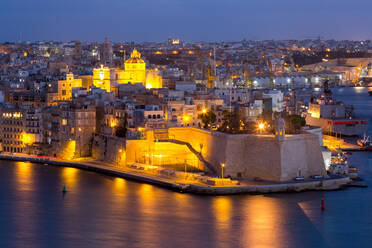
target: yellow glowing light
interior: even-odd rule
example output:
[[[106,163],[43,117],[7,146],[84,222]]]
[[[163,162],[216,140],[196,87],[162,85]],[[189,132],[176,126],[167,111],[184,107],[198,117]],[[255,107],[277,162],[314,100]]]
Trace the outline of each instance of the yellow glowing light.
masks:
[[[110,122],[110,127],[113,128],[117,126],[117,121],[114,119],[113,118]]]
[[[123,152],[122,151],[122,149],[119,149],[119,153]]]
[[[332,50],[328,48],[327,47],[326,51],[329,52]]]
[[[147,83],[146,86],[147,89],[151,89],[152,87],[151,83]]]
[[[64,159],[68,160],[72,160],[74,158],[76,149],[76,141],[74,140],[70,140],[67,144],[65,148],[63,150],[63,155]]]
[[[23,133],[22,136],[22,142],[27,145],[29,145],[33,143],[33,136],[30,134]]]
[[[156,51],[155,54],[160,55],[163,53],[160,51]]]
[[[203,114],[207,113],[207,109],[203,108],[202,111]]]
[[[190,121],[190,117],[186,115],[183,116],[183,121],[187,122]]]
[[[258,127],[260,130],[264,129],[265,125],[264,123],[259,123]]]
[[[140,132],[144,130],[143,129],[142,127],[138,127],[138,131]]]
[[[27,57],[28,55],[28,53],[26,52],[24,52],[24,57]]]
[[[195,53],[192,51],[187,52],[190,54],[191,54]]]
[[[173,54],[178,54],[178,51],[172,51]]]
[[[224,168],[226,166],[225,163],[221,163],[221,167]]]

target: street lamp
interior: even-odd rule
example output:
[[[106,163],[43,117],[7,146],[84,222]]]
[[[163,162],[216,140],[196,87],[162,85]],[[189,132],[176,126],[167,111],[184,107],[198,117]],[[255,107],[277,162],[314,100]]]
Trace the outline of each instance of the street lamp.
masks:
[[[122,149],[119,149],[119,158],[117,160],[117,165],[120,166],[121,159],[122,155]]]
[[[223,174],[224,172],[225,163],[221,163],[221,178],[224,178]]]
[[[258,124],[258,129],[261,134],[262,132],[265,128],[265,123],[262,122]]]
[[[79,137],[78,135],[79,141],[79,156],[81,159],[81,148],[82,150],[81,145],[82,147],[81,140],[81,133],[80,133],[82,130],[79,126],[78,130],[79,132]]]

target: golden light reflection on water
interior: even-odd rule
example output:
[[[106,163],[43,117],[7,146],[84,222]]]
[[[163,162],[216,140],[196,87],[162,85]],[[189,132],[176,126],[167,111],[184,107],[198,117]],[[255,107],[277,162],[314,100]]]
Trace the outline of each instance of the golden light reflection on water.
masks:
[[[138,198],[139,199],[137,208],[138,208],[141,215],[141,219],[138,223],[137,228],[137,236],[138,240],[141,240],[141,243],[146,244],[146,247],[159,247],[162,235],[158,226],[161,216],[161,212],[165,210],[157,205],[162,201],[156,198],[158,197],[156,194],[157,189],[153,186],[148,184],[142,184],[139,188],[137,192]]]
[[[364,91],[364,87],[356,87],[354,88],[357,93],[360,93]]]
[[[30,164],[25,162],[17,162],[15,163],[16,167],[16,186],[17,190],[32,190],[33,185],[32,176],[32,172],[33,172]]]
[[[15,162],[14,166],[15,166],[14,184],[16,199],[12,203],[12,211],[19,214],[14,216],[12,222],[14,226],[13,230],[12,230],[14,237],[21,237],[21,239],[15,239],[15,247],[20,247],[24,246],[23,240],[35,240],[40,230],[37,222],[40,217],[37,213],[38,210],[37,197],[39,189],[35,177],[34,169],[35,165],[25,162]]]
[[[215,222],[216,234],[217,234],[216,238],[218,241],[219,247],[230,247],[231,244],[229,243],[231,232],[230,234],[231,226],[232,206],[231,197],[222,196],[218,196],[213,199],[213,211],[215,215]]]
[[[283,223],[283,206],[280,205],[280,200],[273,198],[262,196],[254,196],[256,197],[250,198],[245,202],[244,206],[246,210],[244,214],[244,220],[242,225],[243,231],[243,240],[244,246],[255,247],[285,247],[282,241],[282,237],[286,235],[285,233],[285,228],[280,225]]]
[[[63,181],[67,188],[68,191],[69,189],[70,188],[75,187],[77,183],[78,178],[78,174],[79,170],[75,168],[68,167],[64,167],[62,170],[62,177]]]
[[[138,194],[140,199],[141,206],[144,210],[148,210],[152,212],[153,212],[152,210],[153,204],[155,199],[154,186],[147,184],[142,184],[139,188]]]
[[[124,179],[120,178],[115,178],[114,181],[114,190],[116,194],[123,195],[126,189],[126,183],[127,183]]]
[[[218,197],[214,198],[213,204],[216,220],[218,224],[227,225],[230,223],[231,213],[231,198],[225,197]]]

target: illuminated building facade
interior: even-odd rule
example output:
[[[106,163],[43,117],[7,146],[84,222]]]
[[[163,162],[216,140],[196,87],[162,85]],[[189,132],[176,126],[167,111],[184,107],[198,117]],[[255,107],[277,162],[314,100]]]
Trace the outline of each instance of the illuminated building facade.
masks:
[[[72,73],[68,73],[66,76],[66,80],[62,80],[58,81],[58,100],[63,101],[68,101],[72,99],[72,88],[77,87],[82,87],[82,79],[77,78],[76,79]]]
[[[61,129],[60,130],[60,141],[66,141],[59,144],[64,145],[65,148],[67,143],[67,148],[71,140],[75,141],[75,146],[76,148],[74,156],[78,157],[85,156],[89,155],[89,145],[93,135],[96,130],[96,110],[94,106],[83,105],[77,104],[68,104],[66,105],[61,105],[60,108],[61,109],[60,122]],[[71,154],[71,152],[65,149],[66,152]]]
[[[102,64],[100,68],[93,69],[93,85],[100,88],[104,89],[108,92],[113,91],[116,85],[129,83],[134,84],[140,83],[148,89],[155,88],[162,88],[162,78],[159,74],[159,71],[156,69],[146,69],[146,63],[141,57],[141,55],[135,48],[132,53],[130,58],[124,62],[124,69],[104,67]]]
[[[15,109],[4,109],[1,114],[1,119],[2,147],[2,151],[6,152],[19,153],[25,152],[25,145],[23,141],[24,134],[25,118],[24,113],[19,110]]]
[[[107,91],[107,92],[111,92],[112,87],[111,86],[111,69],[102,65],[100,66],[102,67],[93,69],[93,85],[97,87],[101,88]]]
[[[141,59],[141,54],[135,49],[134,49],[129,59],[125,61],[124,66],[125,69],[123,77],[124,82],[122,83],[130,83],[128,82],[135,83],[141,83],[145,85],[146,77],[146,65],[145,61]]]
[[[90,145],[93,135],[96,131],[96,109],[91,102],[82,104],[78,103],[67,102],[65,103],[61,103],[55,106],[52,106],[42,112],[43,126],[43,142],[49,145],[48,150],[49,153],[54,152],[50,155],[62,157],[66,159],[70,159],[83,156],[88,156],[90,151]]]

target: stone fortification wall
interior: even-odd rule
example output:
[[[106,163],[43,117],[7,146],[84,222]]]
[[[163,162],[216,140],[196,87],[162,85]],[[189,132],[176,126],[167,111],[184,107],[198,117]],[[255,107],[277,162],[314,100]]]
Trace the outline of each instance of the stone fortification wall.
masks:
[[[297,176],[309,177],[313,175],[320,175],[327,176],[317,135],[306,134],[287,136],[281,142],[272,135],[232,135],[211,131],[193,128],[169,128],[169,138],[190,143],[197,151],[201,151],[204,158],[214,166],[219,173],[221,173],[221,163],[225,164],[224,175],[229,175],[234,178],[238,177],[249,178],[249,179],[260,178],[265,180],[282,181],[290,180]]]
[[[218,175],[222,174],[221,164],[225,165],[223,172],[224,176],[230,176],[234,178],[244,178],[253,179],[257,178],[274,181],[287,181],[299,176],[306,178],[315,175],[326,175],[325,167],[317,134],[287,135],[284,139],[280,140],[273,135],[232,135],[201,129],[185,127],[183,128],[172,128],[168,129],[169,140],[176,140],[189,143],[194,150],[201,153],[204,159],[214,167]],[[200,168],[202,164],[186,145],[172,143],[167,141],[155,142],[152,133],[148,130],[145,140],[127,140],[99,135],[94,136],[92,151],[93,158],[103,161],[120,164],[131,164],[137,162],[154,165],[177,164],[186,163]]]
[[[281,164],[282,172],[281,174],[282,180],[289,180],[294,178],[298,176],[307,177],[315,175],[321,175],[326,177],[326,173],[324,161],[319,143],[318,136],[311,134],[303,134],[287,137],[281,144]]]
[[[92,147],[92,157],[97,160],[104,161],[108,163],[117,164],[126,164],[126,139],[109,136],[95,134],[93,138]]]

